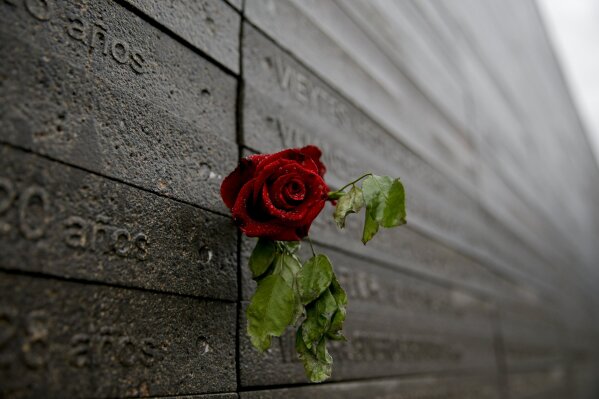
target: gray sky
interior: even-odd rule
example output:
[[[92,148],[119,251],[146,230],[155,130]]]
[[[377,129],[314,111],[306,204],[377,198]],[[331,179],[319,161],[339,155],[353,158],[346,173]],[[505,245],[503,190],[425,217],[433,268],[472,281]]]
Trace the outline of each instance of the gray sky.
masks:
[[[539,7],[544,18],[554,45],[581,116],[593,144],[595,157],[599,161],[599,0],[537,0]]]

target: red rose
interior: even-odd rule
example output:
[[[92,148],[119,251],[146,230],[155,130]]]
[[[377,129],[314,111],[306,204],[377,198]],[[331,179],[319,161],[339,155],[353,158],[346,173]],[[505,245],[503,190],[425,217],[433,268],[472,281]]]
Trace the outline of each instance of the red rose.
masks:
[[[221,198],[231,210],[233,218],[247,236],[254,237],[262,237],[282,241],[296,241],[306,236],[313,221],[323,208],[328,197],[329,189],[322,177],[327,170],[320,160],[321,152],[317,146],[307,146],[300,149],[287,149],[274,154],[254,155],[243,158],[237,168],[225,178],[221,186]]]

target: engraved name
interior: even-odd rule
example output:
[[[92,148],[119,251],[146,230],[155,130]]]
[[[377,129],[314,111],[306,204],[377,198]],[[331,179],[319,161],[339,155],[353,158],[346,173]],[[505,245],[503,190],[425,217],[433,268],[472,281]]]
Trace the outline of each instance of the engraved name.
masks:
[[[308,134],[303,130],[292,124],[284,121],[281,118],[266,116],[266,122],[273,127],[278,134],[282,147],[302,147],[310,144],[319,146],[322,150],[323,154],[323,160],[330,170],[334,173],[341,179],[351,178],[362,171],[353,163],[348,160],[352,158],[347,156],[347,152],[337,146],[333,145],[329,142]]]
[[[321,115],[331,119],[342,126],[347,126],[351,123],[347,107],[342,103],[333,95],[303,73],[285,62],[280,56],[275,56],[274,63],[270,57],[265,57],[265,65],[270,69],[274,68],[277,81],[282,90],[286,91],[297,101],[302,104],[310,107]]]
[[[352,271],[343,267],[339,267],[338,272],[339,283],[344,287],[350,299],[357,299],[374,302],[383,305],[390,305],[398,307],[408,307],[411,309],[423,309],[430,313],[451,314],[457,316],[463,316],[464,310],[453,304],[450,297],[446,294],[442,292],[436,292],[432,295],[423,290],[414,289],[407,284],[403,285],[393,284],[393,279],[384,279],[374,274],[361,271]]]
[[[560,368],[555,368],[551,370],[534,372],[528,372],[520,374],[511,374],[508,376],[510,391],[514,396],[521,397],[526,397],[545,392],[550,392],[559,388],[564,382],[564,371]]]
[[[414,362],[447,361],[453,363],[458,363],[462,357],[461,351],[446,343],[407,338],[402,338],[394,336],[369,332],[354,331],[349,333],[347,342],[331,341],[330,352],[334,359],[347,362],[378,362],[382,361],[393,362],[409,361]],[[282,362],[286,363],[299,362],[295,349],[295,334],[286,334],[279,339]]]
[[[370,398],[373,399],[474,399],[497,398],[493,386],[467,387],[461,386],[464,382],[460,380],[453,386],[439,386],[438,382],[431,383],[431,387],[427,389],[420,389],[416,388],[415,390],[421,392],[397,392],[381,395],[376,395]]]

